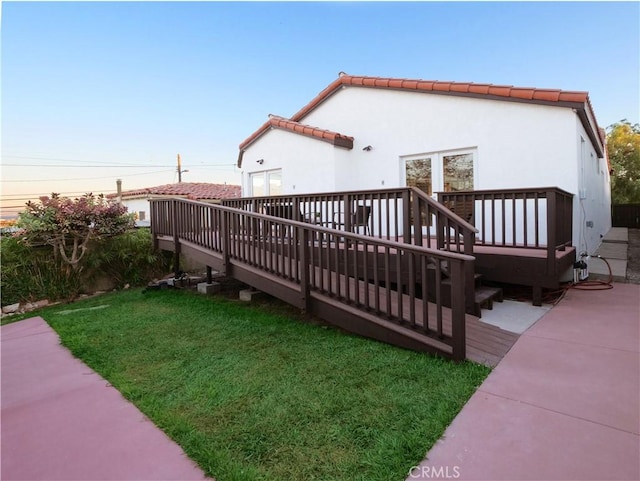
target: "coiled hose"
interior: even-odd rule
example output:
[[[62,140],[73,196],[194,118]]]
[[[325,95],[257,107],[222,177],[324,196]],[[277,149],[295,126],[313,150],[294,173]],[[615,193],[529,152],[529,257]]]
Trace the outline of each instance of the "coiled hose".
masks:
[[[613,276],[611,267],[609,263],[605,258],[598,255],[599,256],[592,256],[592,257],[600,259],[606,263],[608,270],[608,278],[606,281],[600,280],[586,280],[571,284],[569,288],[584,290],[604,290],[613,288]]]

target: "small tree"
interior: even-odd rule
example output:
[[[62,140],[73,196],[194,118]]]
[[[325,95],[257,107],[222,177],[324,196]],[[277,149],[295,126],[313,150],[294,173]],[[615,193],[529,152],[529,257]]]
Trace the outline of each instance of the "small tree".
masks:
[[[24,242],[31,246],[42,245],[50,245],[53,249],[54,257],[60,258],[75,271],[80,270],[81,261],[87,252],[91,241],[115,236],[134,228],[134,214],[127,214],[127,208],[117,203],[109,203],[103,195],[95,196],[90,193],[73,200],[54,193],[49,197],[41,197],[39,202],[27,202],[25,211],[20,214],[17,225],[20,229],[16,234]]]
[[[612,203],[617,204],[640,203],[640,125],[632,124],[625,119],[608,127],[607,140],[607,151],[613,172],[611,178],[612,188]]]

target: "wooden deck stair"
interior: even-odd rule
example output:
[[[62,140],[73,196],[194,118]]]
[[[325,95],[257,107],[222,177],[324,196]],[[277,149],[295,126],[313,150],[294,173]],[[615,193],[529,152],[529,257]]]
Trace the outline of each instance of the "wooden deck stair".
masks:
[[[493,310],[493,302],[503,302],[503,290],[499,287],[486,286],[482,284],[483,275],[475,272],[474,277],[474,301],[472,314],[480,318],[482,315],[482,309]],[[451,280],[447,278],[442,281],[443,286],[450,288],[451,284]]]

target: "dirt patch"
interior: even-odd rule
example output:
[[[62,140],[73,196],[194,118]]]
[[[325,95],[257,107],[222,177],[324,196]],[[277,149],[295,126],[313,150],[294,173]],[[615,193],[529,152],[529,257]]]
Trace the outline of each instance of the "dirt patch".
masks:
[[[628,229],[628,252],[627,271],[626,275],[628,283],[640,284],[640,229]]]

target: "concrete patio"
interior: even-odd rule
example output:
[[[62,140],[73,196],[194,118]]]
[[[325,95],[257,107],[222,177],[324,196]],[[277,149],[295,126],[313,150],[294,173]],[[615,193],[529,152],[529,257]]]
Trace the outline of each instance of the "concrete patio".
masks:
[[[206,479],[202,471],[187,457],[179,446],[171,440],[103,378],[72,356],[70,352],[60,345],[58,336],[42,318],[36,317],[2,327],[1,435],[2,439],[1,479],[5,481],[34,480],[178,480],[185,481]]]
[[[406,479],[530,480],[639,480],[640,473],[640,285],[615,283],[612,290],[583,291],[570,289],[563,300],[522,335],[510,351],[473,396],[420,465],[412,470]]]

